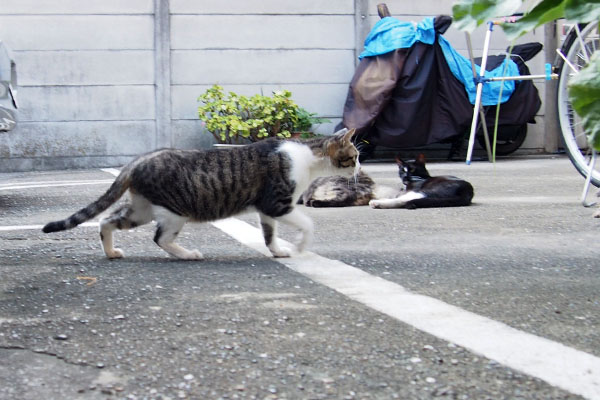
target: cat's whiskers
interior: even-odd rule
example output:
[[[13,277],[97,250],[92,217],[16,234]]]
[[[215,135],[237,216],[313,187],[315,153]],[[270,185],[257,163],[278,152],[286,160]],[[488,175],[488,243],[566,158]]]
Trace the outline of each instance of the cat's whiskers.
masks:
[[[357,156],[355,167],[353,175],[355,185],[357,182],[358,184],[358,178],[360,171],[361,166]]]

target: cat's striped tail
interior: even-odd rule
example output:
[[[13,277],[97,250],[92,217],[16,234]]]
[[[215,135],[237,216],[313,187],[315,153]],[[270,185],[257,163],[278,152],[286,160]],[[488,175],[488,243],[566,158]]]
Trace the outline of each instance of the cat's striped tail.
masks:
[[[123,171],[116,179],[110,187],[102,196],[92,203],[78,211],[69,217],[65,219],[48,223],[43,227],[42,232],[49,233],[71,229],[93,218],[107,209],[121,197],[129,187],[130,183],[130,176],[129,171]]]

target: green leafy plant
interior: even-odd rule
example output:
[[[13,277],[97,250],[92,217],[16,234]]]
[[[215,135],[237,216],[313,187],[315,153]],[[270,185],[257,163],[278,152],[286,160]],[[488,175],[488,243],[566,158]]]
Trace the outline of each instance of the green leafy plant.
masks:
[[[197,98],[204,104],[198,107],[199,118],[205,123],[206,130],[211,133],[217,142],[230,144],[237,143],[246,139],[253,142],[270,137],[288,138],[298,122],[298,114],[299,108],[291,98],[291,92],[285,90],[273,93],[272,97],[257,95],[250,97],[239,95],[233,92],[225,94],[221,86],[214,85]]]
[[[294,128],[295,132],[300,132],[304,134],[311,133],[314,125],[318,125],[323,123],[327,123],[332,122],[328,119],[323,117],[319,117],[316,113],[312,113],[301,107],[300,107],[297,114],[298,118],[297,122]]]
[[[575,23],[591,23],[598,24],[600,19],[600,0],[539,0],[533,2],[533,6],[515,23],[501,25],[509,40],[513,40],[526,33],[546,23],[559,18],[565,18]],[[596,150],[600,150],[600,57],[597,50],[592,56],[588,65],[579,72],[569,85],[569,95],[573,108],[582,118],[590,142]],[[458,28],[464,30],[471,31],[484,22],[493,20],[499,16],[513,14],[522,6],[523,0],[459,0],[453,4],[453,17]]]

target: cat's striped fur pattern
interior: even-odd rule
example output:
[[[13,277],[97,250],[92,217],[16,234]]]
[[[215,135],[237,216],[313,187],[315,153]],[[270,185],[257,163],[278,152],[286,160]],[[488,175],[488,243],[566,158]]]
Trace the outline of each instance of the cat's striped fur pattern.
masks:
[[[296,201],[314,179],[323,176],[337,175],[356,176],[359,170],[358,152],[351,141],[354,130],[344,130],[332,136],[301,141],[269,139],[246,146],[224,150],[183,150],[163,149],[140,156],[124,167],[110,188],[97,200],[66,219],[48,223],[43,229],[45,233],[70,229],[95,217],[110,207],[129,189],[131,201],[100,221],[100,233],[103,249],[109,258],[123,257],[122,251],[113,247],[113,230],[128,229],[154,221],[158,224],[154,241],[172,256],[183,259],[202,259],[202,254],[197,250],[191,251],[173,243],[181,229],[187,221],[201,222],[212,221],[232,216],[247,210],[254,210],[258,212],[266,245],[275,257],[289,257],[291,252],[276,245],[277,222],[287,223],[301,230],[302,237],[297,246],[300,252],[310,243],[313,233],[313,222],[295,207]]]
[[[299,202],[308,207],[340,207],[361,206],[368,205],[371,200],[383,198],[395,197],[401,193],[401,190],[386,186],[377,184],[364,172],[361,170],[356,179],[350,179],[340,176],[322,177],[315,180],[311,183],[309,187],[302,195]]]

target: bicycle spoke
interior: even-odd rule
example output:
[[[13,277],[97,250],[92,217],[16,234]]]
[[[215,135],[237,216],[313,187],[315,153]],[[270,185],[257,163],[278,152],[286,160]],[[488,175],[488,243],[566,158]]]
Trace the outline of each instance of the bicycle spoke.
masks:
[[[561,61],[559,79],[557,90],[557,103],[559,120],[565,151],[576,168],[582,175],[591,177],[591,181],[595,186],[600,186],[600,164],[590,171],[591,149],[587,141],[587,136],[582,121],[572,108],[568,96],[568,83],[574,75],[588,64],[591,54],[600,48],[597,25],[591,24],[581,27],[576,24],[567,36],[564,46],[559,53],[564,55],[564,62]]]

